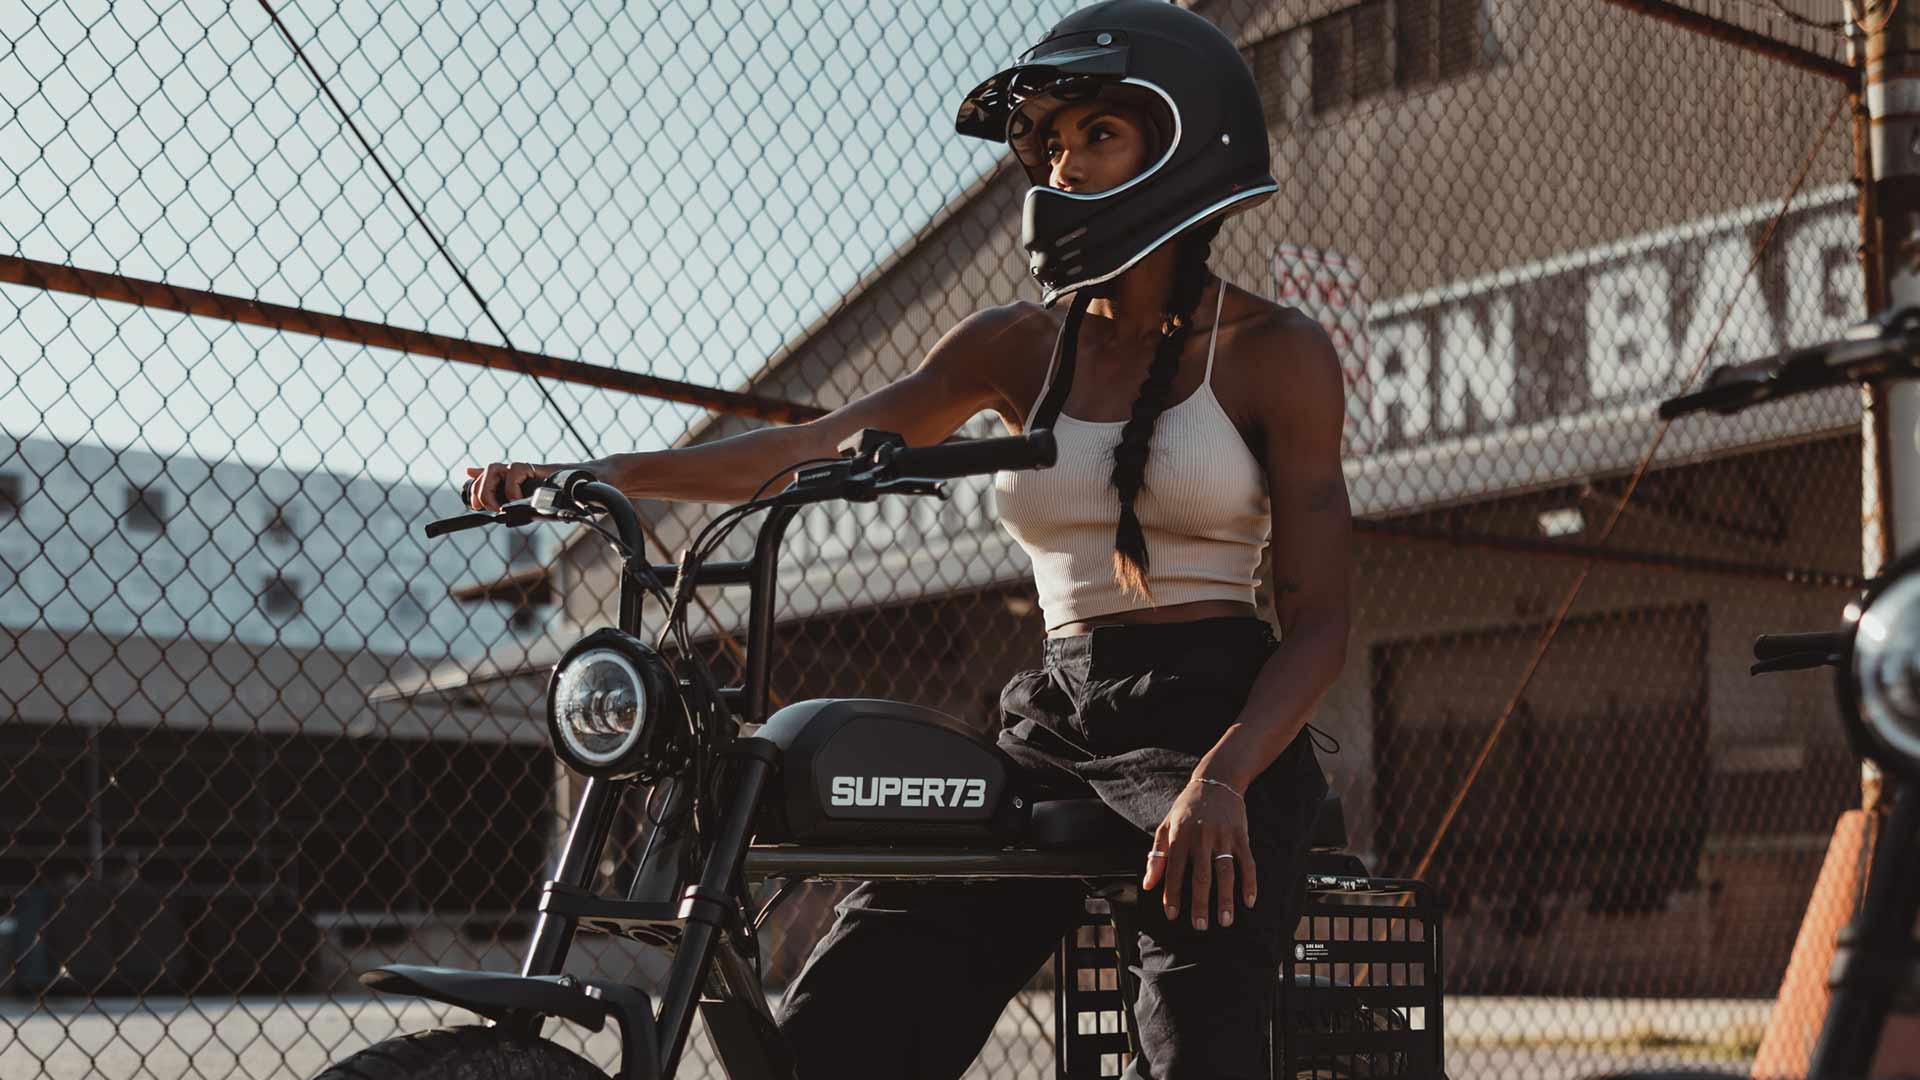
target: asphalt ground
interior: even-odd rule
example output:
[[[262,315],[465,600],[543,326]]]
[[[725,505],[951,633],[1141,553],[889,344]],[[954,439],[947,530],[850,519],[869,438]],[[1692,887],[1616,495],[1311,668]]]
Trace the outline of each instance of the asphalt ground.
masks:
[[[172,999],[24,1002],[0,1003],[0,1080],[303,1080],[367,1044],[405,1032],[475,1020],[461,1009],[372,998],[314,998]],[[1623,1068],[1689,1067],[1744,1074],[1771,1002],[1747,1000],[1598,1000],[1547,998],[1461,998],[1448,1000],[1448,1075],[1455,1080],[1573,1080]],[[1052,1002],[1046,993],[1026,993],[1011,1003],[967,1080],[1046,1080],[1052,1076]],[[609,1031],[593,1034],[556,1024],[559,1042],[608,1067],[618,1061],[617,1038]],[[701,1030],[695,1029],[680,1077],[723,1077]]]

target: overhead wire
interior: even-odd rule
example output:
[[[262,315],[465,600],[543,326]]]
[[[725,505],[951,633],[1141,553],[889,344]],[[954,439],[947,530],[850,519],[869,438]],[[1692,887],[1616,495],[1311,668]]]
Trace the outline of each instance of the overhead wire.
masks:
[[[454,257],[394,173],[390,170],[313,61],[269,0],[256,0],[272,24],[323,95],[407,210],[494,330],[509,357],[531,381],[583,454],[591,458],[594,450],[574,426],[571,416],[561,408],[540,376],[532,368],[462,266]],[[719,637],[735,663],[744,665],[745,652],[703,597],[696,597],[703,611],[714,623]],[[651,525],[643,518],[639,523],[647,540],[664,552],[666,548]]]

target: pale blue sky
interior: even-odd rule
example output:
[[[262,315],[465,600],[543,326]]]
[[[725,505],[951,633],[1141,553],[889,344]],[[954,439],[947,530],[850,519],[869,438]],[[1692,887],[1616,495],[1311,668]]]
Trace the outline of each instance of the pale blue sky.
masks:
[[[951,133],[959,93],[1015,53],[1072,3],[804,0],[793,3],[373,3],[347,0],[328,6],[283,4],[282,16],[468,272],[517,347],[707,384],[735,385],[992,164],[993,149]],[[0,251],[489,341],[499,340],[255,4],[110,5],[103,0],[60,0],[0,42]],[[571,456],[574,450],[524,378],[10,286],[0,288],[0,425],[10,432],[270,463],[435,482],[473,455]],[[652,401],[554,386],[598,452],[657,445],[681,431],[692,412]]]

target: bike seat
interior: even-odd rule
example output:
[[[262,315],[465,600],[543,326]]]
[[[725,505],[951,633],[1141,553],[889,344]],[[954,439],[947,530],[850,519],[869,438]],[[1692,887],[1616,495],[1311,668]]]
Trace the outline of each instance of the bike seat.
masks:
[[[1043,850],[1096,849],[1139,846],[1146,842],[1147,836],[1097,797],[1083,797],[1038,800],[1033,803],[1026,837],[1033,847]],[[1343,807],[1339,794],[1329,791],[1316,814],[1309,845],[1311,851],[1322,853],[1342,850],[1347,844]]]
[[[1121,848],[1143,846],[1149,837],[1095,796],[1036,800],[1032,806],[1026,837],[1033,847],[1044,850]]]

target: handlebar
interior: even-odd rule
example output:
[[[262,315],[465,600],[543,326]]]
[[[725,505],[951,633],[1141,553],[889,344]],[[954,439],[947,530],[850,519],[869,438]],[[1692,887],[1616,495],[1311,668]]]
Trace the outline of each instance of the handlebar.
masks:
[[[1808,669],[1836,664],[1849,648],[1851,631],[1761,634],[1753,642],[1753,654],[1756,661],[1749,671],[1754,675],[1779,671]]]
[[[1849,634],[1845,632],[1821,632],[1815,633],[1764,634],[1757,636],[1752,647],[1755,660],[1768,660],[1799,653],[1814,653],[1829,654],[1841,651],[1845,648]]]
[[[1882,376],[1920,374],[1920,307],[1892,309],[1851,327],[1842,338],[1743,363],[1715,367],[1700,390],[1662,401],[1657,412],[1663,421],[1707,410],[1731,415],[1760,402]]]
[[[1052,466],[1057,457],[1057,445],[1051,430],[1043,429],[1016,436],[958,441],[920,448],[907,447],[890,433],[863,431],[846,442],[850,458],[826,467],[802,471],[797,482],[775,500],[789,506],[843,499],[866,500],[885,493],[945,495],[936,485],[917,482]],[[557,471],[534,482],[526,498],[504,504],[499,512],[474,512],[432,522],[424,529],[429,539],[484,525],[501,524],[516,528],[541,517],[576,518],[600,508],[614,515],[631,550],[640,551],[638,523],[629,500],[615,489],[596,481],[591,473],[577,468]],[[463,505],[470,500],[474,479],[467,479],[460,488]]]
[[[1041,429],[1024,435],[959,441],[920,448],[900,448],[880,457],[881,466],[895,478],[943,479],[1008,471],[1049,468],[1057,459],[1057,445],[1051,430]]]

